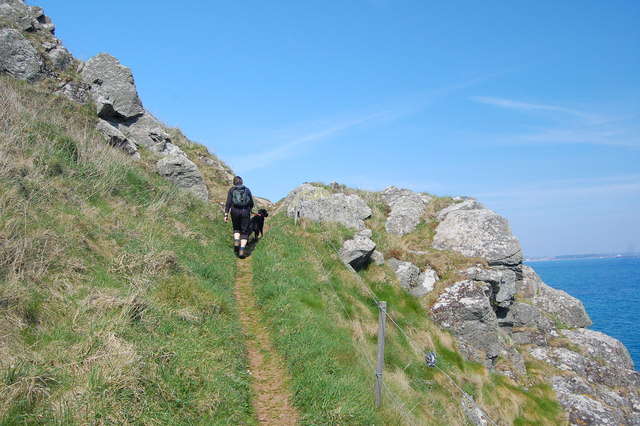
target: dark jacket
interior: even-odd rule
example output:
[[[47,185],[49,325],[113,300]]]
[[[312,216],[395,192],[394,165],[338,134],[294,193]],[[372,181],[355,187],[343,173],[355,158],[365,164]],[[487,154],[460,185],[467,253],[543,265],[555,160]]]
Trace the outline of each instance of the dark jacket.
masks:
[[[253,198],[251,192],[248,188],[243,185],[237,185],[239,186],[234,186],[230,188],[227,195],[227,199],[225,207],[225,213],[229,213],[232,207],[237,208],[241,207],[233,206],[232,203],[233,197],[233,193],[234,189],[239,188],[245,188],[246,192],[249,197],[250,201],[248,205],[241,208],[250,210],[254,207],[254,203]]]

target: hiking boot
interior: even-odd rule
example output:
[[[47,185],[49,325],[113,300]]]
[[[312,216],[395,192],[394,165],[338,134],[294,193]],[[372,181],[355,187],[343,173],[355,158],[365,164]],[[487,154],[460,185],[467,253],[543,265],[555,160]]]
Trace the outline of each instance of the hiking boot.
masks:
[[[238,254],[239,258],[245,258],[245,248],[241,247],[240,247],[238,251]]]

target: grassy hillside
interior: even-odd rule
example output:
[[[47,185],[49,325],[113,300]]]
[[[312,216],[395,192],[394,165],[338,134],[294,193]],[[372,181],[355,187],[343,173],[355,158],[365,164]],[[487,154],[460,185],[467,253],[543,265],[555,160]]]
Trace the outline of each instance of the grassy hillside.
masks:
[[[441,372],[425,365],[423,358],[425,351],[436,351],[440,368],[454,379],[457,384],[485,409],[491,418],[501,424],[563,424],[564,418],[552,389],[543,383],[542,376],[530,375],[525,389],[506,377],[488,372],[482,365],[465,361],[458,353],[451,336],[434,325],[427,316],[428,299],[417,299],[403,292],[387,268],[371,265],[366,272],[355,274],[349,271],[338,258],[336,250],[351,231],[335,226],[301,221],[296,227],[291,219],[280,213],[269,219],[270,229],[254,254],[254,283],[259,302],[272,327],[275,345],[283,354],[293,379],[294,400],[307,424],[465,424],[466,420],[460,404],[462,397],[460,390]],[[385,300],[394,319],[411,340],[388,320],[387,327],[384,380],[389,388],[383,395],[383,403],[379,409],[375,409],[373,391],[377,344],[378,310],[373,298]],[[382,219],[374,213],[373,224]],[[448,262],[458,262],[454,256]]]
[[[172,184],[156,175],[152,155],[145,151],[138,163],[105,144],[103,137],[94,131],[97,118],[93,110],[0,75],[0,424],[50,423],[71,424],[100,423],[173,424],[257,424],[246,358],[246,337],[241,328],[234,293],[236,260],[230,247],[230,233],[215,202],[225,194],[225,171],[203,173],[214,202],[206,203],[177,191]],[[416,299],[400,290],[390,269],[373,265],[356,276],[337,259],[336,250],[352,232],[340,227],[292,221],[281,212],[268,218],[268,231],[249,259],[258,306],[274,343],[291,375],[293,401],[303,424],[465,424],[460,391],[444,374],[423,364],[424,351],[436,350],[440,366],[500,424],[558,424],[564,421],[551,389],[538,379],[545,371],[531,364],[532,374],[520,385],[477,364],[462,360],[450,335],[432,324],[426,313],[430,299]],[[454,271],[475,260],[429,250],[434,212],[427,212],[418,231],[400,239],[384,233],[385,208],[378,193],[358,192],[375,211],[369,224],[384,255],[413,260],[411,250],[430,252],[419,257],[438,270],[444,281],[455,279]],[[380,408],[375,407],[373,390],[378,310],[372,296],[388,302],[391,315],[412,340],[388,322],[384,379],[388,388]],[[192,157],[208,154],[205,148],[187,141],[176,129],[171,136]]]
[[[0,75],[0,388],[0,419],[5,423],[61,422],[66,423],[237,423],[254,421],[243,345],[233,293],[235,259],[228,247],[228,230],[216,208],[179,193],[173,185],[157,176],[150,165],[135,163],[107,145],[94,130],[96,119],[92,111]]]

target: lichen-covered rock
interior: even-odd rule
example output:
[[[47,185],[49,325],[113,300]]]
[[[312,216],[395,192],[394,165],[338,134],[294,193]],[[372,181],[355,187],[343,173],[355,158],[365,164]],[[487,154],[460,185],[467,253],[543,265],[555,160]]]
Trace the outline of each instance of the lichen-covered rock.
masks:
[[[97,130],[103,134],[107,142],[112,146],[122,149],[126,153],[139,160],[140,156],[136,145],[127,139],[125,135],[105,120],[98,120]]]
[[[607,386],[613,388],[630,386],[635,387],[640,386],[640,373],[631,370],[604,365],[599,362],[590,359],[578,353],[563,347],[554,348],[548,347],[538,347],[531,350],[530,354],[534,357],[550,364],[562,370],[572,372],[584,378],[590,382]]]
[[[432,291],[439,277],[435,271],[429,268],[427,268],[423,271],[412,263],[391,258],[387,263],[393,269],[396,276],[400,283],[401,287],[414,296],[421,297]]]
[[[208,191],[201,174],[197,166],[183,155],[175,154],[169,154],[158,161],[156,167],[158,174],[170,180],[180,188],[192,193],[195,196],[204,200],[208,200],[209,196]]]
[[[432,198],[427,195],[417,193],[407,189],[397,188],[392,186],[385,189],[382,193],[382,197],[385,203],[392,209],[387,219],[385,227],[388,232],[395,235],[404,235],[414,230],[419,223],[422,214],[426,206]]]
[[[634,369],[634,364],[626,347],[618,340],[603,333],[593,330],[582,328],[571,330],[565,330],[561,332],[572,344],[576,345],[593,360],[604,363],[615,368]]]
[[[371,256],[377,246],[371,239],[371,230],[365,230],[356,234],[355,237],[344,242],[343,247],[340,248],[339,253],[339,257],[344,263],[349,265],[356,270],[359,270],[365,267],[370,261]]]
[[[505,265],[509,266],[521,264],[523,258],[519,241],[512,235],[507,220],[490,210],[485,209],[481,210],[459,210],[450,212],[436,228],[436,234],[432,243],[433,248],[441,250],[449,250],[457,252],[469,257],[480,257],[486,259],[490,265]]]
[[[140,115],[125,121],[114,121],[118,128],[127,138],[139,146],[143,146],[156,154],[167,155],[172,153],[176,153],[176,147],[171,141],[160,122],[152,115],[145,111]]]
[[[371,260],[378,266],[380,266],[384,265],[385,261],[384,255],[380,251],[376,250],[375,249],[371,256]]]
[[[583,327],[589,327],[592,323],[587,314],[581,301],[573,297],[561,290],[555,289],[545,284],[535,272],[532,268],[522,265],[523,279],[517,282],[517,294],[523,298],[529,300],[531,304],[556,317],[564,325],[570,328]]]
[[[44,61],[38,52],[22,34],[21,32],[13,28],[4,28],[0,30],[0,71],[8,74],[16,78],[30,82],[35,82],[41,80],[47,76],[47,70]]]
[[[596,397],[597,391],[594,387],[582,379],[576,376],[567,377],[561,376],[556,376],[551,379],[553,388],[563,409],[568,413],[570,425],[609,425],[613,426],[625,424],[637,424],[625,415],[625,409],[631,411],[623,398],[609,398],[609,403],[603,403],[600,399]]]
[[[97,106],[101,118],[108,119],[114,118],[125,119],[130,119],[145,113],[138,95],[131,70],[123,65],[114,57],[105,53],[101,53],[88,60],[82,69],[81,74],[84,81],[91,85],[91,91]],[[111,102],[112,108],[103,107],[105,102]]]
[[[556,337],[557,336],[556,327],[553,321],[545,316],[544,315],[540,308],[526,303],[517,302],[513,302],[508,309],[504,318],[499,319],[502,326],[519,327],[535,327],[540,331],[548,335]]]
[[[71,81],[61,83],[55,93],[57,95],[63,96],[75,102],[83,104],[87,104],[91,101],[90,90],[91,88],[89,84],[82,82]]]
[[[445,289],[431,309],[432,319],[441,326],[451,331],[454,335],[463,355],[469,360],[491,363],[499,354],[501,350],[498,322],[490,301],[491,290],[490,286],[469,280],[464,280],[456,283]]]
[[[516,290],[516,273],[513,269],[507,268],[495,267],[487,269],[477,266],[475,266],[460,272],[475,281],[486,282],[492,286],[493,293],[492,298],[496,305],[502,307],[507,307],[513,302]]]
[[[372,212],[368,205],[356,194],[348,195],[341,193],[330,194],[326,189],[317,187],[309,184],[304,184],[290,193],[283,203],[287,209],[288,216],[293,217],[304,218],[319,222],[335,222],[340,223],[348,228],[358,230],[365,230],[364,220],[370,217]]]
[[[300,206],[304,201],[317,199],[329,196],[330,192],[324,188],[307,183],[304,183],[291,191],[283,201],[283,204],[286,208],[287,216],[295,218],[299,210]]]
[[[454,199],[454,203],[439,211],[436,216],[436,221],[442,221],[450,212],[460,210],[473,210],[486,209],[486,207],[473,198],[468,198],[456,197],[459,199]]]

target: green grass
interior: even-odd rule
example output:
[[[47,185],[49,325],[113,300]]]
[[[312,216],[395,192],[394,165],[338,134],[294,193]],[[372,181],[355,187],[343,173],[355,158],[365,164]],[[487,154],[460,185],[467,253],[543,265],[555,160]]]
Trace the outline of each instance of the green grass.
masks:
[[[177,191],[173,185],[158,176],[148,164],[136,164],[104,143],[101,136],[94,133],[95,115],[87,109],[4,77],[0,77],[0,150],[7,161],[0,171],[0,274],[0,335],[0,424],[59,424],[116,423],[157,424],[255,424],[244,342],[234,298],[235,259],[229,245],[229,231],[218,212],[209,205]]]

